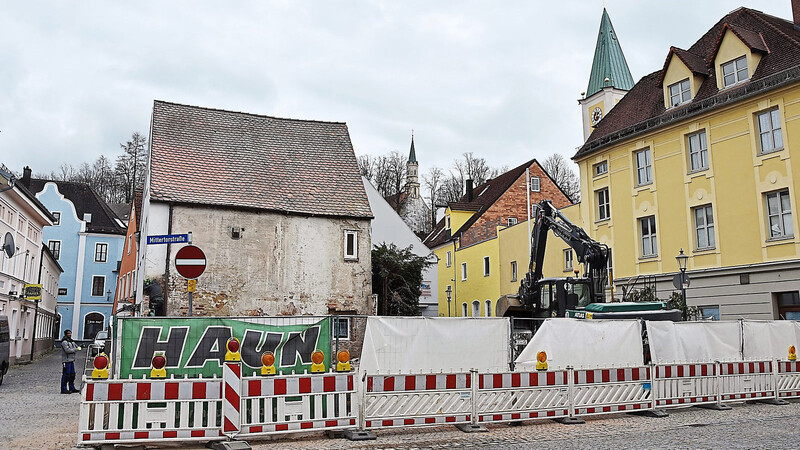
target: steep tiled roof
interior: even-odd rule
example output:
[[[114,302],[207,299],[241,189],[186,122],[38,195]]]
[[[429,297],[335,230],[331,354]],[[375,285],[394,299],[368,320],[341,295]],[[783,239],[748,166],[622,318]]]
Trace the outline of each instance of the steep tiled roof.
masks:
[[[679,48],[673,46],[671,47],[663,67],[659,80],[659,84],[663,86],[663,78],[666,73],[670,62],[673,55],[679,58],[688,69],[694,74],[706,76],[710,75],[710,70],[706,61],[703,57]]]
[[[681,120],[702,114],[709,110],[760,94],[765,91],[800,81],[800,30],[795,29],[792,22],[746,8],[740,8],[724,16],[694,44],[686,51],[705,60],[708,68],[708,74],[692,101],[680,107],[665,109],[661,84],[662,70],[655,72],[643,77],[597,125],[585,144],[581,147],[573,158],[580,158],[623,139],[627,139]],[[719,42],[726,28],[735,33],[753,49],[763,53],[760,62],[748,81],[741,85],[720,91],[717,87],[715,72],[711,66]]]
[[[467,201],[467,193],[457,202],[452,202],[447,205],[453,210],[476,211],[458,230],[445,230],[445,219],[440,220],[423,243],[430,248],[436,247],[456,237],[461,232],[468,230],[481,216],[484,212],[502,196],[525,171],[529,167],[535,163],[539,163],[533,159],[505,173],[474,188],[472,201]]]
[[[128,218],[130,213],[131,205],[126,203],[112,203],[108,205],[110,208],[121,221],[127,225]]]
[[[346,123],[286,119],[155,101],[153,112],[151,138],[151,199],[159,201],[224,206],[238,208],[269,210],[292,214],[368,218],[372,215],[360,176]]]
[[[125,235],[125,228],[119,225],[116,215],[102,198],[88,184],[76,182],[49,180],[30,178],[30,190],[37,193],[42,191],[46,183],[51,182],[56,184],[60,193],[74,205],[79,219],[83,220],[84,214],[91,213],[91,222],[87,224],[86,231],[94,233],[117,234]]]

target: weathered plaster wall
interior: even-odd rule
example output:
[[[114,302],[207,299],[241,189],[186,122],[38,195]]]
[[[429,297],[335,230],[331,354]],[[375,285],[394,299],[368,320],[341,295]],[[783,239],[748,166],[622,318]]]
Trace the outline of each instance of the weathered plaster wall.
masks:
[[[303,314],[324,315],[335,311],[363,314],[370,313],[371,276],[370,225],[368,220],[290,216],[282,214],[203,207],[173,206],[172,233],[192,232],[193,244],[204,250],[207,260],[207,270],[198,280],[193,299],[193,314],[198,315],[290,315]],[[185,280],[177,274],[174,264],[175,255],[182,246],[172,244],[169,253],[169,271],[167,291],[167,314],[184,316],[188,311],[188,297]],[[344,230],[358,230],[358,261],[344,260]],[[161,266],[161,270],[148,269],[148,276],[159,279],[165,271],[164,260],[147,255],[148,268]],[[243,229],[240,239],[231,239],[232,227]],[[164,259],[165,253],[160,249],[155,254]]]

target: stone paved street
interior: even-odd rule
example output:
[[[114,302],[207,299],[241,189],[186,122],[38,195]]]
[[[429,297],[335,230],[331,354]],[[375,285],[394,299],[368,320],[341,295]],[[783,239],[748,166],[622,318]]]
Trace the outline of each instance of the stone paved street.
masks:
[[[694,408],[672,410],[667,418],[650,418],[622,414],[590,418],[582,425],[565,425],[549,421],[526,422],[524,426],[492,425],[489,433],[466,434],[452,427],[383,430],[378,432],[376,441],[352,442],[342,439],[330,439],[317,432],[298,437],[249,441],[257,449],[291,448],[295,449],[401,448],[405,449],[432,448],[574,448],[800,448],[800,399],[783,406],[736,403],[731,411],[716,411]],[[79,394],[63,395],[59,394],[60,353],[56,352],[29,365],[12,367],[0,389],[0,448],[62,449],[75,447],[77,437]],[[182,448],[203,449],[202,444],[168,445],[160,448]],[[83,370],[85,349],[78,359],[77,370]]]

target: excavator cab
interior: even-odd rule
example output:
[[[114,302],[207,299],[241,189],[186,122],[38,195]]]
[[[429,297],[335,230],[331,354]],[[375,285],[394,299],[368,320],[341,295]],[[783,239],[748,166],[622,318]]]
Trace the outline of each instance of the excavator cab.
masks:
[[[591,283],[589,279],[568,277],[566,278],[545,278],[538,281],[538,290],[537,309],[542,312],[542,317],[565,317],[568,309],[583,308],[592,302]]]

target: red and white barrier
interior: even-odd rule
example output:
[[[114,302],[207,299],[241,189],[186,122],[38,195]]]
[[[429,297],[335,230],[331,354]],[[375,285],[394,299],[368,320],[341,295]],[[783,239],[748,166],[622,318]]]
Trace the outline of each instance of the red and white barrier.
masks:
[[[223,379],[224,391],[222,411],[223,411],[223,426],[222,433],[231,438],[240,432],[241,386],[241,362],[226,362],[223,366]]]
[[[93,380],[85,379],[79,416],[79,437],[77,442],[81,445],[139,443],[162,441],[211,440],[223,439],[219,418],[221,411],[221,383],[219,379],[141,380]]]
[[[274,376],[268,377],[249,377],[243,379],[242,394],[241,436],[248,435],[262,435],[314,430],[327,430],[355,428],[356,423],[354,374],[348,373],[328,373],[322,374]]]
[[[566,417],[569,413],[567,389],[568,379],[566,370],[542,372],[518,372],[487,374],[478,374],[478,388],[476,398],[477,421],[482,423],[516,421],[529,419]]]
[[[701,363],[699,364],[686,364],[656,365],[652,388],[657,407],[718,403],[718,372],[716,363]]]
[[[731,362],[719,363],[720,383],[719,395],[723,401],[728,400],[763,399],[768,398],[776,398],[776,389],[774,381],[772,361],[753,361],[751,362]]]
[[[800,362],[796,361],[781,361],[777,363],[778,374],[777,377],[777,383],[778,396],[781,398],[796,398],[800,397]]]
[[[648,410],[653,408],[650,373],[650,367],[633,367],[629,368],[582,370],[572,370],[571,405],[573,409],[573,416],[602,414],[638,410]]]
[[[361,425],[362,429],[404,426],[420,426],[440,424],[455,424],[470,423],[472,416],[472,382],[470,373],[454,373],[450,374],[399,375],[365,375],[365,388],[362,393],[363,411]]]

